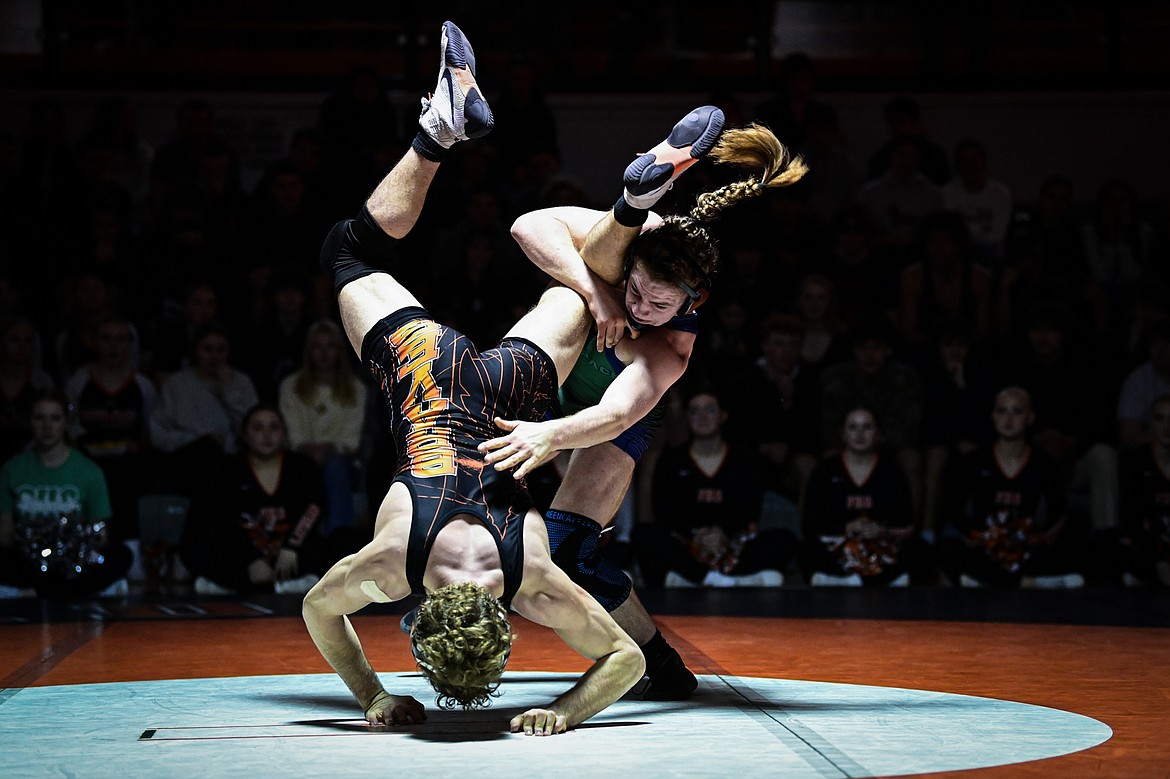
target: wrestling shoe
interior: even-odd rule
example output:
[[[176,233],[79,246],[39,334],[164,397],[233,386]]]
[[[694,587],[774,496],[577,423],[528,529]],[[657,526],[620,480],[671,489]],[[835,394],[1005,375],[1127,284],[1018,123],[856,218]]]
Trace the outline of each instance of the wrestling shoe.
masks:
[[[670,189],[675,179],[713,148],[723,129],[725,114],[716,106],[703,106],[692,111],[676,124],[667,138],[648,152],[641,155],[626,168],[623,178],[625,201],[636,208],[649,209]]]
[[[646,675],[632,691],[637,698],[650,701],[671,701],[688,699],[698,686],[697,678],[685,665],[677,651],[671,649],[670,653],[652,663],[647,661]]]
[[[454,23],[448,21],[443,24],[441,36],[441,56],[439,78],[433,95],[423,99],[419,123],[420,128],[441,147],[449,148],[458,141],[481,137],[490,132],[494,123],[492,112],[475,81],[475,59],[473,49],[461,31]]]

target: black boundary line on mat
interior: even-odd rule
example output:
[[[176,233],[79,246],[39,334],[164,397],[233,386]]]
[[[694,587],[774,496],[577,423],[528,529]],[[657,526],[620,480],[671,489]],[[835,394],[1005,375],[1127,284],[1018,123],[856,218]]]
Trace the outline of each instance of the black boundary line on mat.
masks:
[[[204,741],[285,738],[353,736],[393,732],[387,729],[367,725],[363,719],[352,719],[348,720],[330,720],[335,723],[355,723],[353,730],[328,733],[322,732],[245,735],[181,736],[158,735],[164,731],[231,730],[244,730],[262,728],[272,729],[307,725],[305,723],[288,723],[241,725],[179,726],[156,727],[145,729],[137,740],[158,742],[167,741]]]
[[[63,661],[74,652],[102,634],[105,624],[101,622],[82,622],[77,624],[74,631],[62,639],[39,651],[39,656],[30,660],[0,680],[0,706],[23,689],[31,685]]]
[[[806,726],[797,719],[757,694],[751,688],[736,681],[738,677],[727,670],[705,653],[669,628],[658,622],[659,629],[671,644],[683,655],[692,671],[714,676],[743,701],[737,706],[742,713],[759,723],[814,770],[827,779],[868,776],[873,773],[851,759],[814,730]]]

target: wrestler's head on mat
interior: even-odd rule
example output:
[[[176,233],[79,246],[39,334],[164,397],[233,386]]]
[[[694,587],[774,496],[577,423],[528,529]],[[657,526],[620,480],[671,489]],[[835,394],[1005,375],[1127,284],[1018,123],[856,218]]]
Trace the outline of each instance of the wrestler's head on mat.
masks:
[[[437,692],[437,705],[441,708],[480,708],[488,705],[497,692],[499,681],[509,657],[513,638],[505,609],[497,598],[478,584],[465,582],[447,585],[431,591],[420,605],[412,626],[410,638],[412,651],[420,670]]]

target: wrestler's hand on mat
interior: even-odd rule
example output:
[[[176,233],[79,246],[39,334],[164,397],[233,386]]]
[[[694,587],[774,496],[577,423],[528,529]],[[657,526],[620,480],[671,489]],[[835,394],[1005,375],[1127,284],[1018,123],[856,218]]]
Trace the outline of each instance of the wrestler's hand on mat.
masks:
[[[382,690],[365,710],[365,717],[370,725],[402,725],[422,722],[426,720],[426,716],[423,705],[411,696],[392,695]]]
[[[567,732],[567,717],[550,710],[540,709],[531,709],[513,718],[510,722],[510,732],[522,732],[526,735],[551,735]]]
[[[552,458],[557,453],[551,443],[552,430],[542,423],[523,422],[514,420],[506,420],[496,417],[494,421],[495,425],[502,430],[507,431],[508,435],[483,442],[478,447],[478,451],[487,453],[484,459],[484,464],[493,465],[499,471],[514,469],[513,475],[517,480]]]
[[[600,352],[617,344],[626,333],[627,323],[627,316],[624,303],[624,290],[607,285],[599,284],[602,289],[588,301],[589,310],[597,325],[597,334],[596,349]],[[638,335],[637,331],[631,331],[634,339]]]

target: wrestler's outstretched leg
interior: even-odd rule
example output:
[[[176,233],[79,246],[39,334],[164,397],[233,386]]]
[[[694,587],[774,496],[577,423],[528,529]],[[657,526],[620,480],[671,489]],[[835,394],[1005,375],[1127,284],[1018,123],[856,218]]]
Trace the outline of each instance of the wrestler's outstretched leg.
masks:
[[[388,273],[386,266],[393,254],[396,241],[408,234],[417,221],[438,168],[454,143],[488,134],[494,122],[491,110],[476,84],[474,51],[462,32],[450,21],[442,26],[439,78],[432,97],[423,99],[418,131],[407,153],[375,188],[357,218],[336,224],[323,245],[320,265],[333,279],[344,328],[355,351],[360,354],[364,336],[379,321],[400,308],[420,305],[416,298]]]
[[[614,206],[591,230],[586,237],[581,254],[592,271],[609,283],[616,284],[623,278],[626,251],[647,220],[649,211],[671,188],[678,177],[713,148],[721,135],[725,120],[723,112],[715,106],[702,106],[691,111],[678,122],[667,137],[650,151],[640,155],[626,169],[623,176],[623,193]]]
[[[646,658],[648,683],[640,691],[647,699],[672,700],[688,698],[698,683],[675,649],[669,645],[630,586],[626,574],[599,553],[599,532],[611,522],[633,477],[634,461],[627,453],[609,442],[573,453],[565,476],[546,517],[554,560],[608,609],[618,624],[640,646]],[[584,261],[600,278],[617,284],[624,274],[626,251],[648,218],[649,209],[671,188],[674,180],[715,146],[725,124],[723,112],[714,106],[703,106],[692,111],[676,124],[667,138],[628,166],[623,177],[624,192],[611,211],[588,233],[582,251]],[[613,485],[598,493],[597,484]]]

